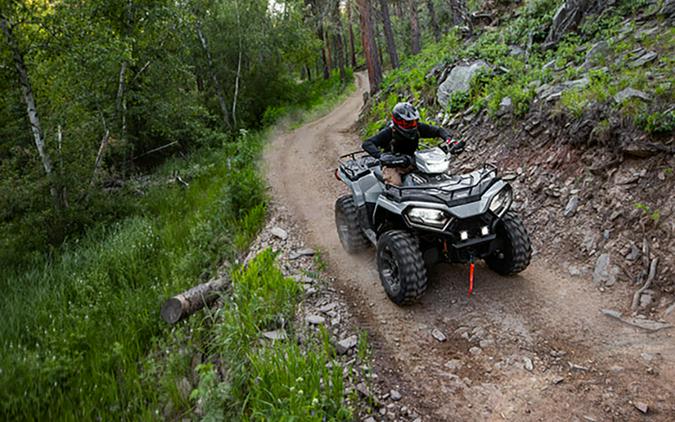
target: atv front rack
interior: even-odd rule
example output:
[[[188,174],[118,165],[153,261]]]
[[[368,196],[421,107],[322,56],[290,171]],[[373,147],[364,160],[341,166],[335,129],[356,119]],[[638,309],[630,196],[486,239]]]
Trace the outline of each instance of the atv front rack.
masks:
[[[385,185],[387,194],[389,198],[397,202],[413,200],[438,202],[456,205],[477,201],[485,191],[497,181],[497,168],[494,164],[484,163],[480,169],[468,174],[452,176],[454,180],[448,181],[452,185],[441,186],[435,185],[403,186]],[[476,175],[476,171],[480,171],[480,176]],[[461,188],[457,187],[462,184]]]

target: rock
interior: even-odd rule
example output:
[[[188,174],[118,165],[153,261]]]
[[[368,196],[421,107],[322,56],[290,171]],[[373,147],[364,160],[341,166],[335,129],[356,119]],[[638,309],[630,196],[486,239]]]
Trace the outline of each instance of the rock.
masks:
[[[675,0],[665,0],[663,5],[659,13],[667,18],[672,21],[675,16]]]
[[[646,403],[642,402],[636,402],[632,404],[634,405],[634,407],[644,414],[648,413],[649,409],[648,405]]]
[[[654,293],[645,291],[641,294],[639,302],[639,306],[641,309],[645,309],[649,307],[653,302],[653,294]]]
[[[481,61],[477,61],[469,64],[462,64],[454,66],[447,77],[439,86],[437,92],[437,98],[440,105],[445,108],[453,94],[457,92],[467,92],[470,86],[470,82],[473,76],[480,70],[488,67],[487,63]]]
[[[520,47],[516,45],[513,45],[509,47],[510,51],[509,50],[509,55],[514,56],[521,56],[526,54],[525,50],[524,50]]]
[[[616,277],[618,273],[617,267],[610,265],[610,258],[609,254],[605,253],[599,256],[596,262],[595,268],[593,274],[593,282],[597,284],[603,283],[604,285],[609,286],[613,285],[616,281]]]
[[[570,217],[574,215],[579,204],[580,199],[577,195],[573,195],[569,200],[565,208],[563,213],[564,217]]]
[[[262,333],[263,337],[264,337],[271,340],[285,340],[287,337],[285,330],[281,329],[277,329],[279,330],[267,331]]]
[[[523,359],[524,363],[524,368],[529,371],[532,372],[533,370],[533,364],[532,360],[528,357],[524,357]]]
[[[647,52],[646,52],[629,63],[629,66],[634,68],[642,66],[647,63],[652,61],[656,59],[658,55],[656,52],[649,51]]]
[[[370,397],[370,393],[366,384],[362,382],[356,385],[355,388],[358,393],[365,398]]]
[[[579,79],[570,81],[566,81],[559,84],[553,85],[545,84],[536,89],[535,91],[539,98],[545,101],[552,101],[558,99],[564,91],[571,89],[581,89],[587,86],[590,82],[587,76]]]
[[[469,353],[475,356],[479,355],[482,353],[482,349],[479,347],[474,347],[476,346],[469,348]]]
[[[321,316],[317,315],[310,315],[306,317],[306,321],[310,324],[313,325],[317,325],[322,324],[325,322],[325,318]]]
[[[348,337],[337,342],[336,346],[336,350],[338,354],[343,355],[353,348],[358,344],[358,337],[355,335],[353,335]]]
[[[370,416],[365,419],[363,419],[363,422],[376,422],[375,418],[371,416]]]
[[[400,393],[396,390],[393,390],[393,388],[390,392],[390,396],[391,400],[396,401],[402,400],[401,399],[402,397]]]
[[[672,304],[668,306],[664,313],[666,317],[667,316],[668,316],[675,311],[675,302],[672,303]]]
[[[640,258],[641,254],[641,250],[633,243],[630,244],[630,249],[627,255],[625,256],[626,260],[633,262]]]
[[[513,111],[513,105],[512,101],[510,97],[504,97],[500,103],[498,113],[499,117],[504,115],[509,114]]]
[[[663,150],[675,152],[675,148],[669,148],[663,145],[633,139],[627,137],[621,141],[620,148],[624,154],[642,158],[646,158],[654,155]]]
[[[602,254],[597,259],[593,275],[593,282],[598,283],[603,282],[608,276],[608,269],[610,261],[610,256],[607,254]]]
[[[581,275],[582,273],[580,269],[577,266],[573,265],[569,265],[568,268],[568,273],[573,277],[577,277]]]
[[[614,97],[614,102],[621,104],[626,100],[632,98],[637,98],[641,99],[645,101],[650,101],[652,97],[645,92],[628,87],[624,89],[618,93]]]
[[[272,235],[284,241],[288,239],[288,233],[283,229],[279,227],[275,227],[270,230]]]
[[[289,255],[289,259],[294,260],[304,256],[311,256],[315,255],[315,251],[313,249],[309,248],[305,248],[293,252]]]
[[[441,331],[436,328],[434,328],[431,333],[431,334],[437,341],[442,342],[446,341],[448,339],[447,338]]]
[[[556,61],[557,60],[551,60],[542,66],[542,71],[544,71],[548,69],[554,69]]]
[[[601,56],[606,56],[609,52],[609,46],[607,42],[603,40],[593,45],[586,55],[585,60],[582,66],[587,69],[591,68],[597,61],[596,59]]]
[[[590,368],[572,363],[573,362],[568,362],[568,365],[571,370],[584,371],[589,371],[590,369]]]
[[[562,383],[564,381],[564,377],[560,376],[556,376],[552,378],[551,382],[555,385]]]
[[[319,311],[323,313],[327,313],[332,310],[339,306],[338,305],[336,302],[331,302],[327,304],[320,307],[319,310]]]
[[[546,50],[554,45],[567,33],[576,29],[582,20],[586,15],[606,8],[612,0],[583,1],[575,0],[566,0],[556,12],[553,18],[549,32],[543,46]]]
[[[456,359],[452,359],[444,364],[445,367],[449,369],[453,372],[459,369],[463,366],[463,364],[460,360]]]

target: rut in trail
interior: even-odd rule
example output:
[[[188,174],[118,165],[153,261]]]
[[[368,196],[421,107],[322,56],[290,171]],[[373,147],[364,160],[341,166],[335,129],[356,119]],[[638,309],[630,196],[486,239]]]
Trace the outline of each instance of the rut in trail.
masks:
[[[650,334],[619,323],[601,314],[600,309],[617,306],[616,298],[599,293],[588,280],[574,279],[553,272],[535,257],[530,267],[518,276],[507,278],[496,275],[484,265],[477,265],[475,293],[469,300],[466,296],[467,269],[461,265],[438,265],[430,271],[429,288],[419,304],[400,308],[388,300],[380,284],[372,249],[356,257],[345,253],[337,237],[334,220],[334,202],[347,189],[333,177],[338,156],[359,149],[360,142],[354,128],[367,87],[367,78],[361,73],[356,75],[358,90],[329,114],[292,132],[276,136],[265,152],[266,175],[276,200],[290,209],[304,228],[306,241],[323,251],[331,274],[346,294],[362,324],[375,338],[375,364],[392,369],[391,382],[402,383],[404,394],[413,396],[428,420],[587,420],[640,420],[643,414],[633,405],[638,402],[648,404],[651,421],[675,421],[675,340],[671,329]],[[435,327],[449,338],[441,343],[430,335]]]

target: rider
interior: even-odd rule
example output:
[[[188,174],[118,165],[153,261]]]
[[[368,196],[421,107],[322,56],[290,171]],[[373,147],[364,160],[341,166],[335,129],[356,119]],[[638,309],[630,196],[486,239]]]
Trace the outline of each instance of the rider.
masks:
[[[392,120],[385,128],[375,135],[363,142],[362,148],[372,156],[379,159],[382,154],[381,150],[410,157],[409,162],[414,164],[414,154],[418,147],[420,138],[440,138],[446,140],[450,146],[450,151],[459,151],[463,146],[463,142],[457,141],[452,141],[448,132],[442,128],[418,122],[420,116],[418,110],[408,102],[400,102],[392,109]],[[401,167],[396,167],[384,165],[382,171],[385,182],[399,187],[402,183],[402,176],[411,172],[414,168],[412,164]]]

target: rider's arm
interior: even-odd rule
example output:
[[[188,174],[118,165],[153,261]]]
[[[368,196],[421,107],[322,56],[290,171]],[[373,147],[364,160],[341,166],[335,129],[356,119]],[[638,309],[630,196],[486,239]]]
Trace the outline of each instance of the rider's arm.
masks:
[[[392,132],[390,128],[385,128],[379,132],[375,135],[363,142],[362,148],[372,156],[376,158],[379,158],[381,154],[381,149],[388,150],[392,137]]]
[[[418,131],[421,138],[440,138],[444,140],[447,140],[451,138],[450,133],[443,128],[419,122],[418,127]]]

